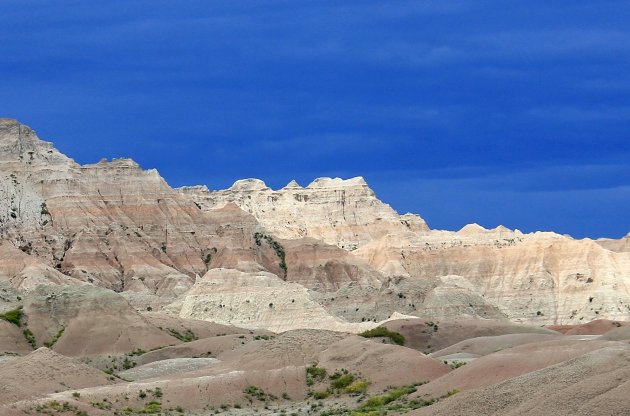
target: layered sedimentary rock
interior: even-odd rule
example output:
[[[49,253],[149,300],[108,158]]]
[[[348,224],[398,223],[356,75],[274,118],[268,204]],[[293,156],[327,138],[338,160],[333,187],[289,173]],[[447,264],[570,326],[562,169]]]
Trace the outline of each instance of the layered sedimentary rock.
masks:
[[[211,215],[202,212],[191,200],[174,191],[154,170],[145,171],[130,159],[118,159],[82,166],[61,154],[49,143],[39,140],[33,131],[14,120],[2,119],[0,123],[0,172],[5,176],[0,179],[0,219],[4,238],[31,257],[36,266],[23,268],[20,279],[43,278],[52,283],[62,280],[61,275],[119,291],[127,291],[154,296],[172,298],[184,292],[193,284],[195,275],[203,275],[208,269],[211,256],[219,251],[231,251],[231,257],[238,256],[241,251],[251,249],[256,222],[254,218],[238,209],[215,210]]]
[[[325,329],[349,332],[359,332],[375,327],[370,323],[349,323],[333,317],[319,304],[311,299],[306,288],[296,283],[286,282],[271,273],[246,273],[230,269],[212,269],[189,290],[183,300],[180,312],[180,317],[196,319],[209,319],[219,323],[230,324],[246,328],[258,328],[262,327],[278,332],[294,329],[307,328]]]
[[[390,206],[379,201],[362,177],[345,180],[334,178],[318,178],[306,187],[302,187],[293,181],[280,190],[271,190],[263,181],[256,179],[246,179],[237,181],[228,190],[210,191],[205,187],[185,187],[178,190],[183,194],[191,196],[202,209],[207,210],[233,203],[252,214],[266,230],[283,239],[310,237],[350,250],[354,249],[378,237],[407,230],[418,232],[427,231],[428,227],[423,219],[413,214],[398,215]]]
[[[493,230],[485,230],[478,226],[468,226],[458,232],[435,232],[421,236],[409,233],[397,236],[391,235],[374,241],[354,253],[376,268],[389,276],[403,275],[418,279],[441,278],[445,283],[439,287],[445,293],[441,302],[436,302],[433,312],[425,305],[425,314],[442,317],[442,309],[452,303],[447,292],[449,286],[470,297],[482,298],[513,320],[544,324],[566,324],[606,317],[613,319],[627,319],[630,309],[630,290],[626,287],[630,274],[630,255],[626,252],[613,252],[590,240],[578,240],[552,233],[524,234],[501,227]]]
[[[293,181],[280,190],[273,190],[257,179],[240,180],[227,190],[210,191],[205,187],[171,188],[155,169],[145,170],[128,158],[83,165],[78,164],[38,138],[32,130],[12,119],[0,120],[0,278],[10,289],[28,293],[43,284],[100,286],[120,293],[138,309],[156,309],[170,304],[169,310],[206,319],[239,324],[257,321],[261,328],[302,328],[310,313],[318,316],[319,328],[380,322],[396,313],[435,318],[482,317],[545,324],[575,324],[597,318],[624,319],[630,314],[630,240],[577,240],[551,233],[525,234],[502,227],[489,230],[473,223],[456,232],[431,230],[419,216],[399,214],[378,199],[362,178],[342,179],[320,178],[303,188]],[[263,280],[260,298],[278,305],[295,298],[284,316],[265,309],[260,317],[245,307],[232,305],[232,312],[198,306],[216,295],[207,293],[219,270],[241,283],[222,282],[221,293],[238,301],[249,283],[256,287]],[[8,295],[6,306],[14,305],[15,299]]]

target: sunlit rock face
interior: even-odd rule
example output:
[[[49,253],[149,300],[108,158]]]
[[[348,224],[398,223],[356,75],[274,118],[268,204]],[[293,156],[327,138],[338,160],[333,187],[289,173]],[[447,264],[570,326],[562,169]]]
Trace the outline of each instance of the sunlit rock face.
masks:
[[[512,320],[539,324],[587,322],[596,318],[627,319],[630,309],[630,292],[626,285],[630,276],[630,252],[612,251],[589,239],[578,240],[552,233],[524,234],[501,227],[493,230],[486,230],[473,224],[457,232],[436,231],[420,236],[415,234],[391,235],[372,242],[353,253],[387,276],[405,276],[421,280],[439,277],[443,280],[439,290],[447,292],[451,289],[477,297],[494,306]],[[449,307],[446,295],[435,306]],[[473,311],[475,306],[473,302],[463,310]]]
[[[310,237],[350,250],[354,249],[374,239],[389,234],[407,231],[420,232],[428,231],[428,227],[423,219],[416,215],[408,214],[400,216],[388,205],[378,200],[363,178],[358,177],[347,180],[326,178],[317,179],[305,187],[301,187],[294,180],[280,190],[273,190],[257,179],[246,179],[235,182],[233,186],[225,190],[211,191],[204,187],[187,187],[178,189],[183,194],[189,195],[205,210],[221,207],[229,203],[234,203],[254,216],[266,230],[283,239]]]
[[[252,249],[256,220],[239,209],[227,207],[209,214],[201,211],[193,201],[170,188],[155,170],[143,170],[131,159],[116,159],[82,166],[61,154],[48,143],[39,140],[32,130],[11,119],[1,119],[0,124],[0,192],[4,198],[0,204],[3,237],[42,265],[22,271],[22,276],[30,270],[41,275],[39,269],[50,268],[58,273],[44,273],[40,278],[57,281],[61,275],[118,291],[128,291],[169,298],[180,295],[192,285],[196,275],[203,275],[209,267],[212,255],[220,251],[231,251],[232,258]]]
[[[377,197],[362,178],[343,179],[319,178],[304,188],[293,181],[280,190],[272,190],[259,179],[242,179],[226,190],[210,191],[203,186],[172,189],[155,169],[144,170],[130,158],[80,165],[37,137],[34,131],[13,119],[0,120],[0,282],[11,289],[30,293],[42,285],[98,286],[118,292],[137,309],[162,308],[183,316],[279,330],[308,327],[308,315],[317,316],[317,328],[353,330],[380,322],[397,313],[437,319],[480,318],[506,319],[537,324],[575,324],[599,318],[626,319],[630,311],[630,240],[578,240],[552,233],[525,234],[502,227],[489,230],[473,223],[456,232],[431,230],[418,215],[400,215]],[[278,302],[257,301],[288,307],[256,313],[249,306],[240,304],[250,285],[264,299],[279,298]],[[231,298],[232,310],[207,306],[217,301],[215,288]]]

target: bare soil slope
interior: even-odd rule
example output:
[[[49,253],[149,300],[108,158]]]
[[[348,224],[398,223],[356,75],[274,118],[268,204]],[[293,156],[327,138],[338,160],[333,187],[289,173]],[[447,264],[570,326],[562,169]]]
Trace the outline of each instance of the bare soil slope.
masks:
[[[58,391],[96,386],[114,385],[107,374],[94,368],[54,352],[46,348],[40,348],[30,354],[16,360],[0,365],[0,404],[6,404],[29,398],[37,397]]]
[[[557,332],[543,328],[511,323],[507,321],[485,320],[473,320],[473,319],[434,321],[419,319],[404,319],[391,321],[383,325],[392,331],[401,333],[406,339],[406,346],[422,351],[428,354],[445,348],[461,341],[477,337],[527,333],[540,334],[558,334]]]
[[[571,360],[543,369],[511,379],[497,385],[458,394],[432,406],[410,413],[414,416],[576,416],[609,415],[627,415],[630,408],[630,346],[620,344],[591,352]]]

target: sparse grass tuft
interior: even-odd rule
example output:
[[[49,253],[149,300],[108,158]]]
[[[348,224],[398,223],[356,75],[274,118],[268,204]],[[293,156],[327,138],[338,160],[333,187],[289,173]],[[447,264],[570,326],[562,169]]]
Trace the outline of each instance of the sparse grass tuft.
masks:
[[[246,396],[249,402],[252,403],[254,398],[260,401],[265,402],[271,400],[275,400],[278,398],[272,394],[267,393],[260,388],[254,385],[250,385],[244,389],[243,392]]]

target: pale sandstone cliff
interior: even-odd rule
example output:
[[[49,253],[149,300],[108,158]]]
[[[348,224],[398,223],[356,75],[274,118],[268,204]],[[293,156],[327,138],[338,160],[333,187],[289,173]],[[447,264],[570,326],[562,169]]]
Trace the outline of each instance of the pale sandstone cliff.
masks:
[[[82,166],[56,151],[51,144],[39,140],[33,131],[13,120],[1,119],[0,124],[0,171],[4,176],[0,182],[0,190],[5,196],[0,207],[3,237],[42,264],[39,268],[53,268],[64,275],[118,291],[129,291],[150,296],[175,297],[193,285],[195,275],[202,275],[207,271],[211,254],[220,248],[225,251],[252,247],[256,220],[240,210],[217,210],[211,215],[202,212],[189,198],[183,197],[168,186],[155,170],[144,171],[130,159],[118,159]]]
[[[351,332],[358,332],[375,327],[373,323],[349,323],[333,317],[319,304],[311,299],[306,288],[299,284],[286,282],[271,273],[246,273],[228,269],[212,269],[194,285],[184,298],[180,313],[181,318],[209,319],[219,323],[230,324],[246,328],[265,328],[277,332],[303,328],[324,329]]]
[[[630,308],[630,252],[628,240],[577,240],[551,233],[525,234],[502,227],[489,230],[473,223],[456,232],[429,230],[422,218],[409,214],[401,216],[377,198],[362,178],[342,179],[320,178],[304,188],[293,182],[276,192],[257,179],[238,180],[230,189],[212,192],[203,186],[173,190],[155,170],[144,170],[130,159],[117,159],[82,166],[57,151],[50,143],[40,141],[32,130],[14,120],[0,119],[0,280],[14,290],[31,291],[44,284],[96,285],[122,293],[136,308],[158,308],[176,301],[168,310],[210,320],[273,328],[361,328],[355,324],[383,321],[395,313],[435,318],[483,317],[541,324],[578,323],[597,318],[628,319]],[[260,294],[258,303],[268,308],[256,313],[240,298],[250,289]],[[230,300],[231,310],[206,306],[220,295]],[[287,305],[287,309],[270,311],[267,304]],[[225,275],[241,283],[227,282]]]
[[[374,241],[354,253],[387,275],[403,275],[418,279],[441,277],[445,284],[440,288],[447,293],[449,284],[472,297],[480,297],[513,320],[541,324],[585,322],[602,317],[613,319],[627,319],[630,313],[630,253],[609,251],[592,240],[578,240],[552,233],[523,234],[505,229],[485,230],[467,227],[459,232],[433,232],[429,235],[420,236],[411,234],[385,237]],[[435,316],[441,315],[439,308],[449,304],[449,297],[446,293],[441,302],[435,304]]]
[[[283,188],[275,191],[266,186],[261,180],[253,179],[239,180],[226,190],[210,191],[205,187],[186,187],[178,189],[182,194],[189,195],[205,210],[220,207],[230,203],[234,203],[254,216],[266,230],[283,239],[310,237],[350,250],[354,249],[376,238],[389,234],[410,230],[416,232],[428,231],[428,227],[423,219],[413,214],[398,215],[390,206],[379,201],[362,177],[345,180],[334,178],[318,178],[306,187],[301,187],[294,180]]]

